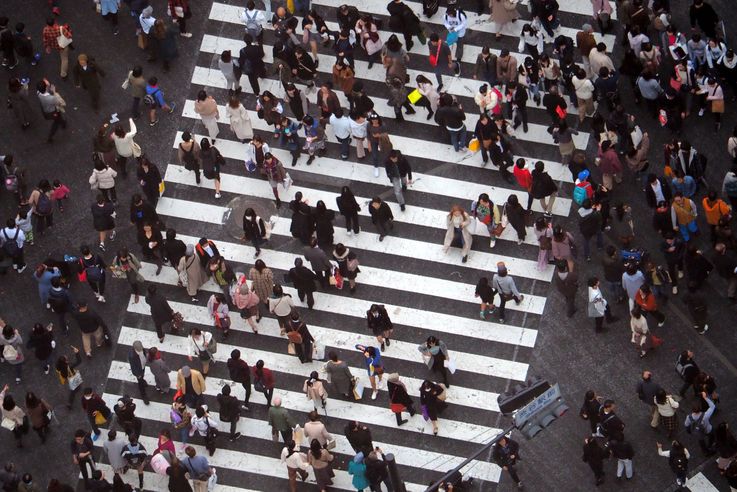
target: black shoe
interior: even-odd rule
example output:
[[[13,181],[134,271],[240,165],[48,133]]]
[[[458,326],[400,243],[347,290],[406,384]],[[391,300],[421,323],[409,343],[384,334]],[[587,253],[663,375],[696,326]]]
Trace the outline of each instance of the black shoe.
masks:
[[[391,345],[390,340],[391,339],[386,339],[385,344],[386,342],[386,346],[390,346]]]
[[[468,255],[464,255],[462,259],[462,263],[467,263],[468,257]]]
[[[277,209],[278,207],[279,209],[281,205],[281,201],[278,197],[275,201]],[[260,318],[259,319],[260,321]]]
[[[385,349],[385,343],[382,343],[381,346],[381,351],[383,352]]]
[[[236,432],[233,436],[229,438],[230,443],[235,441],[241,437],[242,437],[242,434],[240,432]]]
[[[314,161],[315,157],[314,155],[311,155],[308,159],[306,163],[309,166]]]
[[[405,419],[401,420],[398,424],[398,426],[400,426],[408,422],[408,420]]]
[[[426,119],[426,120],[430,120],[434,116],[434,112],[432,111],[430,111],[427,116]]]
[[[411,115],[416,113],[416,112],[413,107],[409,107],[409,109],[406,109],[406,114]]]
[[[400,210],[404,212],[406,208],[406,205],[404,204],[400,204]]]

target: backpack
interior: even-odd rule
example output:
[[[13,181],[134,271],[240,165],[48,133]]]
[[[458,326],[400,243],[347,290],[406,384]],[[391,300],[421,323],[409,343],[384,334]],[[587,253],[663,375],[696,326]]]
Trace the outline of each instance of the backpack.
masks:
[[[703,424],[704,412],[702,412],[698,419],[692,419],[690,424],[687,430],[690,433],[695,432],[701,440],[707,434],[705,427]]]
[[[258,12],[254,13],[253,17],[250,17],[247,11],[244,11],[246,30],[251,36],[255,39],[260,35],[263,29],[262,25],[255,21]]]
[[[5,360],[12,361],[17,360],[19,356],[19,352],[11,345],[9,344],[4,346],[3,350],[2,355]]]
[[[47,194],[39,189],[40,195],[37,202],[36,207],[36,213],[44,216],[51,215],[53,209],[51,200]]]
[[[155,97],[153,96],[157,93],[160,92],[160,89],[156,89],[155,91],[151,93],[147,93],[143,98],[143,102],[147,105],[152,107],[157,106],[157,102]]]
[[[7,234],[6,230],[3,228],[3,236],[5,237],[5,241],[2,247],[3,252],[4,252],[9,256],[14,257],[18,255],[20,249],[17,243],[17,239],[19,235],[20,229],[16,229],[15,236],[11,239]]]
[[[683,380],[686,370],[690,367],[694,367],[694,365],[691,361],[685,364],[681,363],[680,355],[677,360],[675,366],[675,370]]]
[[[676,473],[682,473],[686,472],[688,463],[687,457],[683,453],[679,453],[674,455],[671,450],[669,461],[672,470]]]
[[[5,175],[4,180],[6,190],[14,193],[18,191],[19,186],[19,182],[18,175],[19,171],[17,167],[15,167],[9,172]]]
[[[579,205],[583,204],[587,197],[587,190],[591,186],[590,183],[585,183],[585,185],[583,186],[576,185],[574,189],[573,196],[573,201]]]

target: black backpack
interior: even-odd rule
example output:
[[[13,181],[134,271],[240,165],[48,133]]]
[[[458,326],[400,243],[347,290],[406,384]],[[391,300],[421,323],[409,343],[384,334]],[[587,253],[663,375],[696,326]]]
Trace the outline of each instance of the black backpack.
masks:
[[[5,241],[2,247],[3,251],[10,257],[16,257],[20,250],[17,243],[17,239],[21,230],[17,228],[13,238],[9,237],[5,229],[4,228],[2,232],[5,239]]]
[[[688,459],[684,452],[674,453],[672,449],[669,459],[669,463],[672,470],[676,473],[683,473],[687,471]]]

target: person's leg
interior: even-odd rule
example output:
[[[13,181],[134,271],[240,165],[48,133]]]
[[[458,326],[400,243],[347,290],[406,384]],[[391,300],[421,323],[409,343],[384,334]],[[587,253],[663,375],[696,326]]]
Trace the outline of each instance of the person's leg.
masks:
[[[598,332],[602,331],[604,318],[603,316],[599,316],[594,318],[595,322],[595,331]]]
[[[68,65],[69,53],[70,49],[68,46],[59,51],[60,59],[60,74],[63,79],[66,79],[68,72]]]
[[[515,483],[516,484],[520,482],[519,476],[518,475],[516,471],[515,465],[507,465],[507,470],[510,476]]]
[[[505,314],[505,308],[507,300],[504,294],[505,293],[500,292],[500,299],[498,309],[500,322],[504,322]]]
[[[264,394],[266,398],[267,402],[267,406],[269,407],[271,406],[271,402],[274,390],[273,388],[269,388],[264,390]]]
[[[313,291],[309,290],[305,292],[306,299],[307,301],[308,309],[312,309],[314,305],[314,300]]]
[[[623,472],[625,467],[625,461],[627,460],[619,459],[618,458],[617,465],[616,478],[621,478]]]
[[[83,332],[81,335],[82,339],[83,349],[84,353],[89,357],[91,356],[91,334],[85,333]]]
[[[401,179],[397,177],[391,179],[393,187],[395,196],[399,205],[403,206],[405,203],[402,192],[402,186]]]
[[[246,383],[242,383],[245,392],[244,405],[248,407],[250,399],[251,393],[251,386],[250,381]]]

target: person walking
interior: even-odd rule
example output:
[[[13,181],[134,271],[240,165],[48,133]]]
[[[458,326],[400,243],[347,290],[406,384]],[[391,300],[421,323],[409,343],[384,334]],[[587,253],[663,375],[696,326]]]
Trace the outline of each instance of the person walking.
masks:
[[[708,409],[704,412],[700,401],[693,405],[691,413],[687,415],[684,425],[688,433],[694,435],[698,440],[703,453],[707,456],[713,455],[715,451],[715,435],[713,427],[710,421],[716,409],[716,405],[705,391],[700,393],[701,399],[707,403]]]
[[[313,352],[315,341],[306,324],[301,320],[298,311],[292,311],[286,326],[286,334],[288,339],[301,363],[307,363],[312,362]]]
[[[528,214],[519,202],[518,197],[514,194],[510,194],[504,207],[508,219],[508,223],[513,227],[517,235],[517,244],[520,245],[524,242],[527,234],[526,227],[526,222]]]
[[[194,447],[188,445],[185,449],[185,454],[179,462],[183,465],[189,476],[192,480],[193,486],[192,488],[194,492],[207,492],[209,477],[215,473],[214,470],[210,465],[206,457],[202,455],[198,455]]]
[[[270,235],[271,231],[267,231],[266,224],[262,218],[257,215],[253,208],[249,207],[244,212],[242,223],[243,233],[242,240],[246,240],[251,241],[255,249],[255,257],[259,256],[261,252],[260,246],[266,241]]]
[[[326,407],[328,395],[323,382],[319,377],[318,371],[312,371],[309,378],[303,383],[303,391],[306,395],[308,399],[312,401],[315,413],[321,407],[326,413]],[[320,445],[326,445],[323,441]]]
[[[128,443],[122,448],[121,455],[126,461],[128,469],[135,469],[138,473],[139,485],[139,489],[143,489],[144,479],[144,466],[149,462],[149,456],[145,448],[138,440],[138,436],[134,434],[131,434],[128,439]]]
[[[217,395],[217,401],[219,405],[219,412],[220,420],[230,424],[229,437],[229,441],[234,442],[243,435],[241,433],[236,431],[238,422],[240,418],[240,406],[237,398],[231,395],[231,387],[228,385],[224,385],[220,394]]]
[[[272,403],[272,398],[275,386],[275,380],[272,371],[264,366],[265,364],[263,360],[259,360],[252,368],[253,386],[254,390],[263,393],[267,402],[267,407],[271,407]]]
[[[73,346],[70,346],[74,354],[75,360],[71,363],[66,355],[59,356],[55,365],[55,370],[60,382],[61,386],[67,386],[69,390],[68,396],[67,407],[71,411],[76,394],[82,383],[82,375],[75,369],[82,361],[79,353],[79,349]]]
[[[69,53],[72,48],[73,34],[71,29],[68,24],[61,25],[57,23],[57,19],[53,17],[48,17],[42,32],[42,39],[44,48],[47,54],[51,54],[54,51],[58,52],[60,60],[60,75],[63,80],[66,80],[68,76],[68,61]]]
[[[199,145],[192,137],[191,133],[186,131],[182,133],[182,140],[179,144],[178,149],[178,159],[180,164],[184,166],[187,171],[194,171],[195,175],[196,184],[200,185],[200,174],[201,164],[202,164],[200,155],[201,149]]]
[[[693,328],[701,335],[705,334],[709,327],[708,322],[708,304],[706,298],[695,283],[690,282],[688,286],[686,295],[682,299],[684,303],[687,307],[693,324]]]
[[[106,200],[104,195],[101,193],[97,195],[96,202],[91,205],[91,212],[93,220],[93,226],[99,235],[99,244],[98,246],[101,251],[106,251],[105,244],[105,239],[109,238],[111,242],[116,238],[115,223],[115,219],[116,215],[115,206],[110,202]]]
[[[497,262],[497,272],[492,279],[492,288],[496,290],[500,296],[500,302],[498,307],[499,315],[499,323],[505,323],[505,310],[506,302],[513,299],[517,305],[520,305],[524,298],[524,295],[519,292],[513,278],[508,275],[508,271],[504,262]]]
[[[448,380],[448,367],[450,360],[446,344],[433,335],[427,338],[426,342],[418,346],[418,349],[422,355],[423,360],[429,369],[435,373],[439,373],[446,388],[450,387]]]
[[[24,435],[28,433],[28,417],[22,408],[16,404],[12,395],[8,393],[9,386],[5,385],[0,393],[0,400],[2,400],[2,408],[1,413],[5,428],[10,428],[16,442],[16,448],[23,448],[22,440]]]
[[[566,314],[569,319],[576,313],[575,302],[578,286],[578,276],[576,272],[569,272],[566,261],[558,261],[554,279],[555,279],[556,286],[565,299],[566,301]]]
[[[200,90],[197,95],[197,99],[195,102],[194,110],[200,117],[203,124],[207,130],[212,143],[214,144],[219,133],[218,123],[219,117],[219,113],[217,103],[213,97],[207,94],[205,90]]]
[[[77,465],[81,473],[86,487],[90,482],[90,474],[96,469],[94,458],[92,454],[94,450],[94,444],[88,433],[81,429],[76,430],[70,446],[74,465]]]
[[[298,474],[304,483],[308,479],[309,461],[306,454],[299,451],[299,447],[294,440],[290,439],[282,450],[281,455],[281,462],[287,467],[289,483],[289,492],[297,492],[297,476]]]
[[[273,285],[272,294],[268,299],[269,312],[274,314],[277,317],[280,329],[280,334],[285,334],[288,326],[291,319],[291,315],[295,309],[291,294],[283,293],[283,289],[280,284]]]
[[[111,137],[115,145],[116,151],[118,156],[116,160],[116,164],[123,178],[127,178],[127,159],[133,157],[139,159],[142,155],[142,149],[133,139],[137,134],[137,129],[132,117],[129,120],[130,131],[126,132],[121,124],[116,125]]]
[[[451,246],[461,247],[462,263],[466,263],[472,244],[473,237],[470,230],[471,224],[475,225],[470,216],[463,208],[458,205],[453,205],[446,219],[447,228],[444,240],[443,251],[447,254]]]
[[[390,409],[395,415],[398,427],[409,421],[401,418],[403,412],[408,412],[412,418],[416,413],[413,400],[409,395],[405,384],[401,381],[398,373],[392,373],[387,376],[387,390],[390,400]]]
[[[596,277],[591,277],[588,281],[588,304],[587,313],[590,318],[594,318],[595,324],[595,332],[602,332],[604,318],[606,318],[608,324],[612,324],[618,320],[618,319],[611,314],[609,304],[603,295],[600,289],[600,280]]]
[[[446,389],[440,385],[425,379],[420,387],[420,401],[423,417],[431,422],[434,436],[437,436],[439,431],[438,419],[440,413],[448,406],[445,402],[446,394]]]
[[[383,241],[390,230],[393,230],[393,221],[394,217],[390,208],[380,197],[376,196],[372,198],[369,209],[372,221],[379,233],[379,241]]]
[[[141,116],[140,108],[140,104],[146,95],[146,79],[142,76],[143,71],[142,67],[136,65],[129,73],[123,84],[123,89],[130,89],[130,92],[133,99],[131,109],[131,116],[136,119]]]
[[[141,156],[137,170],[137,178],[144,194],[148,202],[155,208],[160,197],[164,190],[164,183],[159,168],[145,156]]]
[[[117,207],[117,195],[115,187],[115,179],[117,176],[117,172],[106,164],[102,158],[101,159],[97,153],[93,154],[94,168],[89,180],[90,187],[93,191],[98,190],[102,194],[106,201],[110,202]]]
[[[655,404],[655,398],[662,388],[659,384],[655,383],[652,379],[652,371],[646,370],[642,372],[641,380],[637,383],[636,391],[639,399],[650,407],[651,420],[649,425],[654,429],[658,427],[660,415]]]
[[[116,276],[125,278],[131,288],[131,292],[134,296],[134,303],[138,303],[145,281],[142,275],[139,273],[141,266],[140,260],[134,255],[130,253],[126,247],[122,247],[118,252],[113,260],[111,267],[114,278]]]
[[[0,239],[0,248],[4,254],[10,257],[14,270],[20,274],[26,269],[26,264],[24,258],[24,247],[26,240],[26,235],[16,223],[14,219],[8,219],[6,222],[6,227],[1,230],[2,236]]]
[[[106,323],[99,314],[89,308],[85,301],[79,301],[77,311],[72,314],[77,322],[81,331],[83,347],[85,354],[88,358],[92,357],[92,341],[93,337],[97,348],[102,347],[107,329]]]
[[[673,440],[671,444],[671,449],[667,451],[663,451],[661,443],[656,443],[659,456],[668,457],[670,467],[676,476],[676,482],[679,487],[685,486],[687,477],[688,467],[688,463],[690,456],[688,449],[677,440]]]
[[[502,36],[502,31],[505,26],[511,22],[515,22],[521,16],[517,10],[518,3],[513,0],[489,0],[489,7],[491,12],[490,19],[495,25],[495,38],[498,42]]]
[[[154,376],[155,382],[155,389],[162,394],[168,394],[171,386],[170,373],[171,371],[162,357],[161,353],[157,347],[151,347],[148,351],[146,359],[146,364]]]
[[[595,485],[598,486],[604,482],[604,475],[603,464],[604,460],[609,458],[609,451],[601,448],[595,438],[591,437],[586,437],[584,440],[583,453],[582,460],[588,464],[595,476]]]
[[[275,441],[278,440],[278,436],[280,433],[284,442],[287,443],[292,440],[293,430],[295,424],[288,410],[282,406],[282,400],[280,396],[273,397],[273,404],[269,405],[268,416],[268,423],[272,430],[272,436]]]
[[[172,322],[175,316],[175,312],[170,306],[167,300],[158,291],[156,284],[150,284],[147,288],[147,294],[145,298],[146,303],[150,306],[152,316],[160,343],[162,344],[165,336],[164,329],[164,325],[168,323],[172,325],[172,329],[175,329]]]
[[[382,352],[386,347],[391,345],[390,339],[393,334],[393,325],[384,305],[372,304],[370,308],[367,312],[367,323],[368,327],[373,333],[381,347]]]
[[[215,293],[210,296],[207,303],[208,314],[213,318],[214,327],[218,330],[222,331],[223,340],[227,339],[230,330],[231,322],[229,311],[228,304],[224,295],[220,293]]]
[[[127,462],[122,456],[122,452],[127,443],[122,439],[117,439],[118,433],[114,430],[110,430],[108,433],[108,439],[103,443],[103,447],[105,454],[107,457],[113,472],[115,476],[124,474],[127,470]]]
[[[336,393],[341,395],[348,400],[352,397],[351,393],[354,385],[354,380],[350,369],[345,361],[341,360],[336,352],[330,351],[328,354],[328,360],[324,365],[324,369],[328,377],[327,377],[330,387],[334,389]]]
[[[176,390],[182,394],[183,402],[190,408],[197,408],[204,397],[206,387],[205,374],[202,373],[185,365],[178,370],[177,375]]]
[[[155,224],[144,223],[142,229],[139,230],[137,240],[141,248],[142,257],[147,261],[151,261],[157,265],[156,274],[158,277],[163,267],[163,249],[164,241],[160,230]]]
[[[311,270],[303,265],[303,262],[301,258],[295,258],[294,263],[295,266],[288,272],[289,279],[293,282],[301,302],[305,302],[305,297],[307,304],[309,310],[313,309],[314,303],[314,299],[313,294],[316,290],[315,281],[318,280],[318,276]]]
[[[49,373],[51,356],[56,344],[53,333],[53,322],[46,326],[40,323],[36,323],[33,328],[27,343],[27,347],[34,350],[34,354],[38,360],[42,363],[42,367],[45,375]]]
[[[104,293],[105,287],[107,266],[102,258],[98,254],[93,254],[88,246],[84,245],[80,248],[81,258],[79,259],[80,271],[77,275],[81,281],[86,280],[96,297],[98,302],[105,303]]]
[[[142,101],[149,107],[149,126],[155,126],[158,122],[157,111],[159,107],[171,114],[173,113],[176,107],[175,103],[168,104],[164,98],[164,95],[161,89],[158,85],[158,77],[152,77],[148,79],[145,89],[145,94]],[[187,134],[188,132],[183,133],[183,141],[184,139],[184,134]]]
[[[77,56],[77,63],[73,69],[73,75],[75,87],[85,89],[89,94],[94,112],[99,112],[99,107],[101,87],[100,77],[105,77],[105,73],[92,57],[89,57],[83,53]]]
[[[88,387],[83,390],[83,396],[81,400],[83,410],[88,421],[93,431],[94,436],[92,440],[96,441],[99,437],[101,433],[99,426],[108,422],[113,418],[113,413],[99,394],[95,393],[92,388]]]
[[[145,379],[145,369],[147,365],[148,357],[148,350],[144,349],[142,342],[138,340],[135,340],[128,354],[128,360],[131,372],[136,379],[141,397],[145,405],[149,405],[149,401],[146,389],[148,385]]]
[[[53,407],[42,398],[37,397],[32,391],[26,393],[25,403],[30,425],[40,438],[42,443],[45,444],[50,428],[51,421],[53,417]]]
[[[195,355],[200,362],[202,367],[202,375],[207,378],[210,364],[213,359],[214,349],[216,348],[216,344],[211,333],[206,331],[203,331],[198,328],[192,328],[188,340],[188,359],[191,363]]]
[[[677,429],[677,420],[676,411],[679,407],[679,403],[673,399],[671,395],[667,394],[665,390],[661,388],[656,394],[654,400],[659,416],[659,421],[667,431],[670,440]]]
[[[251,290],[255,292],[263,304],[267,306],[269,305],[269,300],[273,292],[274,282],[273,271],[265,265],[264,261],[258,258],[250,270],[248,275],[251,280]],[[260,314],[257,319],[257,323],[261,318]]]
[[[492,460],[505,471],[509,474],[518,489],[522,489],[522,483],[517,473],[516,467],[516,463],[519,459],[519,444],[515,441],[508,437],[504,436],[493,446],[492,455]]]
[[[241,351],[235,348],[231,353],[227,363],[230,378],[235,383],[239,383],[243,386],[245,393],[244,401],[240,408],[246,411],[250,411],[249,404],[251,393],[251,370],[245,360],[241,359]]]
[[[347,234],[350,236],[353,234],[358,234],[360,230],[358,218],[358,212],[362,211],[351,189],[347,186],[341,187],[341,194],[336,199],[337,206],[340,213],[345,218]]]
[[[251,120],[248,112],[237,97],[234,96],[229,99],[229,103],[226,107],[226,115],[230,123],[230,127],[237,139],[243,143],[249,142],[254,136]]]
[[[198,302],[197,295],[198,291],[206,282],[208,278],[206,272],[196,254],[194,245],[190,244],[186,245],[185,255],[179,261],[177,268],[179,281],[186,289],[188,294],[193,302]]]
[[[429,50],[429,64],[433,67],[437,83],[437,90],[440,91],[443,87],[442,75],[449,69],[453,70],[453,75],[460,78],[461,70],[461,66],[459,62],[453,60],[452,52],[447,42],[441,39],[437,33],[432,33],[429,38],[428,48]],[[408,42],[407,47],[411,49]]]

